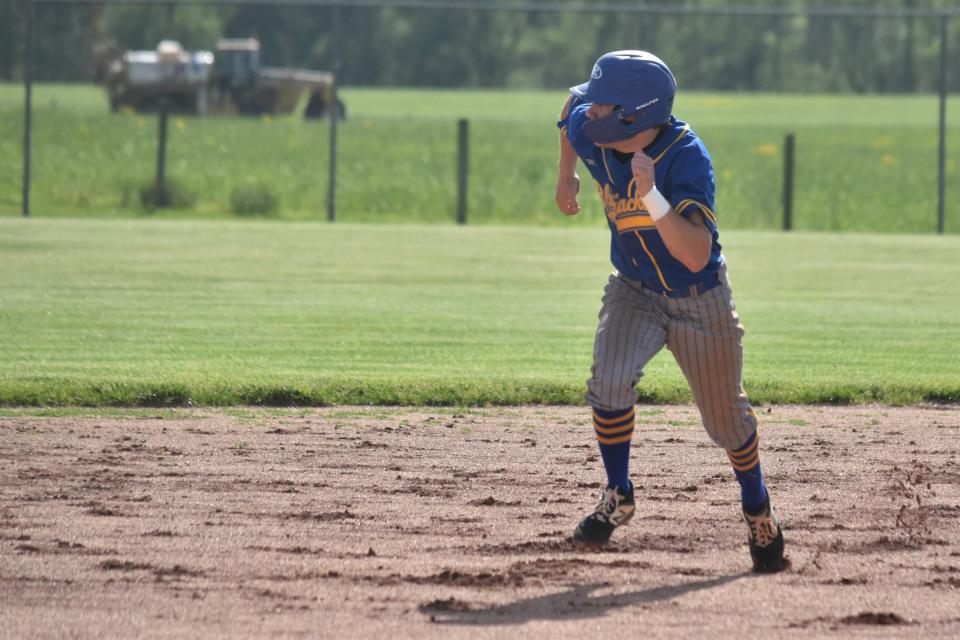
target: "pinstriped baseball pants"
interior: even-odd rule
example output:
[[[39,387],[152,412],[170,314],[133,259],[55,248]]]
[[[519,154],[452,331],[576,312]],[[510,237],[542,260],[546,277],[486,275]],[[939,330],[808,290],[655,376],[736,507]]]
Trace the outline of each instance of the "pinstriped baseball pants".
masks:
[[[632,407],[638,398],[635,388],[647,363],[665,346],[670,350],[689,383],[706,431],[714,442],[726,449],[738,449],[757,429],[757,418],[742,387],[742,338],[744,331],[736,311],[724,264],[720,271],[721,284],[704,293],[684,298],[668,298],[616,273],[611,275],[604,291],[595,342],[593,362],[586,400],[592,406],[603,410],[614,411]]]

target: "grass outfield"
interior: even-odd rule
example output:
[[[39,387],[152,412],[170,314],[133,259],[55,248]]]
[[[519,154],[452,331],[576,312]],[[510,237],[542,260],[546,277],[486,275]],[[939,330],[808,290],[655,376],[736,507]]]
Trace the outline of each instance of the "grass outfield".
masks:
[[[159,220],[0,219],[0,405],[370,404],[449,404],[580,403],[588,371],[600,293],[608,272],[606,230],[438,225],[377,225]],[[960,276],[960,237],[729,232],[723,235],[740,312],[746,325],[746,388],[758,402],[960,401]],[[680,373],[666,351],[651,363],[640,386],[646,401],[679,401],[690,397]]]
[[[717,210],[725,228],[778,229],[781,223],[782,147],[786,132],[797,134],[795,225],[799,230],[843,230],[926,233],[935,230],[937,198],[937,100],[935,96],[825,96],[687,93],[678,95],[676,113],[691,122],[710,147],[716,164],[719,189]],[[350,114],[339,134],[338,218],[348,222],[452,222],[456,204],[455,156],[456,118],[471,119],[470,223],[570,226],[556,214],[553,202],[557,138],[553,124],[565,92],[348,89],[343,92]],[[36,88],[33,210],[37,216],[140,217],[139,189],[154,176],[156,121],[154,116],[109,113],[103,91],[93,86],[40,85]],[[229,218],[232,189],[244,185],[268,186],[279,198],[279,216],[292,220],[325,219],[329,127],[327,122],[307,122],[298,117],[264,118],[178,118],[171,123],[168,173],[197,198],[194,208],[151,215],[167,218]],[[20,212],[22,115],[22,88],[0,84],[0,216],[15,216]],[[960,232],[960,168],[958,164],[960,101],[949,102],[947,231]],[[594,215],[601,209],[591,187],[585,185],[582,205]],[[583,216],[572,224],[602,228],[600,215]]]

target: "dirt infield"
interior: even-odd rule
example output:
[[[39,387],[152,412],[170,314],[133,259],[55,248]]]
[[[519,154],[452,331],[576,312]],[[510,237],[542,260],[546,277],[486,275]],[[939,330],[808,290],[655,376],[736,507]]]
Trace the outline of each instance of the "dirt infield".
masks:
[[[706,637],[960,637],[960,408],[776,407],[761,409],[763,463],[784,524],[792,570],[773,576],[752,576],[738,504],[738,487],[723,453],[708,442],[692,407],[639,407],[632,464],[639,513],[604,553],[573,549],[567,536],[600,494],[602,472],[586,409],[537,407],[435,411],[344,407],[296,412],[187,410],[159,417],[0,417],[0,638],[187,637],[417,638]]]

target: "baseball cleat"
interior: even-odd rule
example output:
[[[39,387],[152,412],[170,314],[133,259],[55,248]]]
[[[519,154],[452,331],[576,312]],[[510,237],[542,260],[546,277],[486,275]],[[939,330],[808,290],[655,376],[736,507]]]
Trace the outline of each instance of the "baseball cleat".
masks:
[[[784,540],[779,519],[771,506],[769,498],[758,513],[752,514],[744,510],[743,515],[749,529],[749,535],[748,540],[754,571],[760,573],[773,573],[781,571],[789,567],[788,562],[784,557]]]
[[[573,542],[580,544],[598,546],[605,545],[609,540],[614,529],[627,523],[633,516],[635,509],[635,502],[632,488],[627,491],[619,487],[611,486],[606,488],[593,513],[584,518],[578,525],[573,535]]]

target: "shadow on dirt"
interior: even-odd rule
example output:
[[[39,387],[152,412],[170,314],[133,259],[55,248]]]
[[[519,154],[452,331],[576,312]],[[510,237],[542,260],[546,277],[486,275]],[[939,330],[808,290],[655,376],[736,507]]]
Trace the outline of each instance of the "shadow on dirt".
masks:
[[[520,600],[512,603],[485,608],[473,608],[470,604],[452,597],[446,600],[438,600],[418,606],[419,611],[430,616],[430,621],[443,624],[484,625],[497,625],[520,624],[535,620],[583,619],[603,616],[608,610],[640,604],[648,604],[672,599],[696,591],[718,587],[755,574],[745,572],[683,584],[593,597],[592,592],[611,585],[604,583],[574,586],[570,590],[545,596]]]

